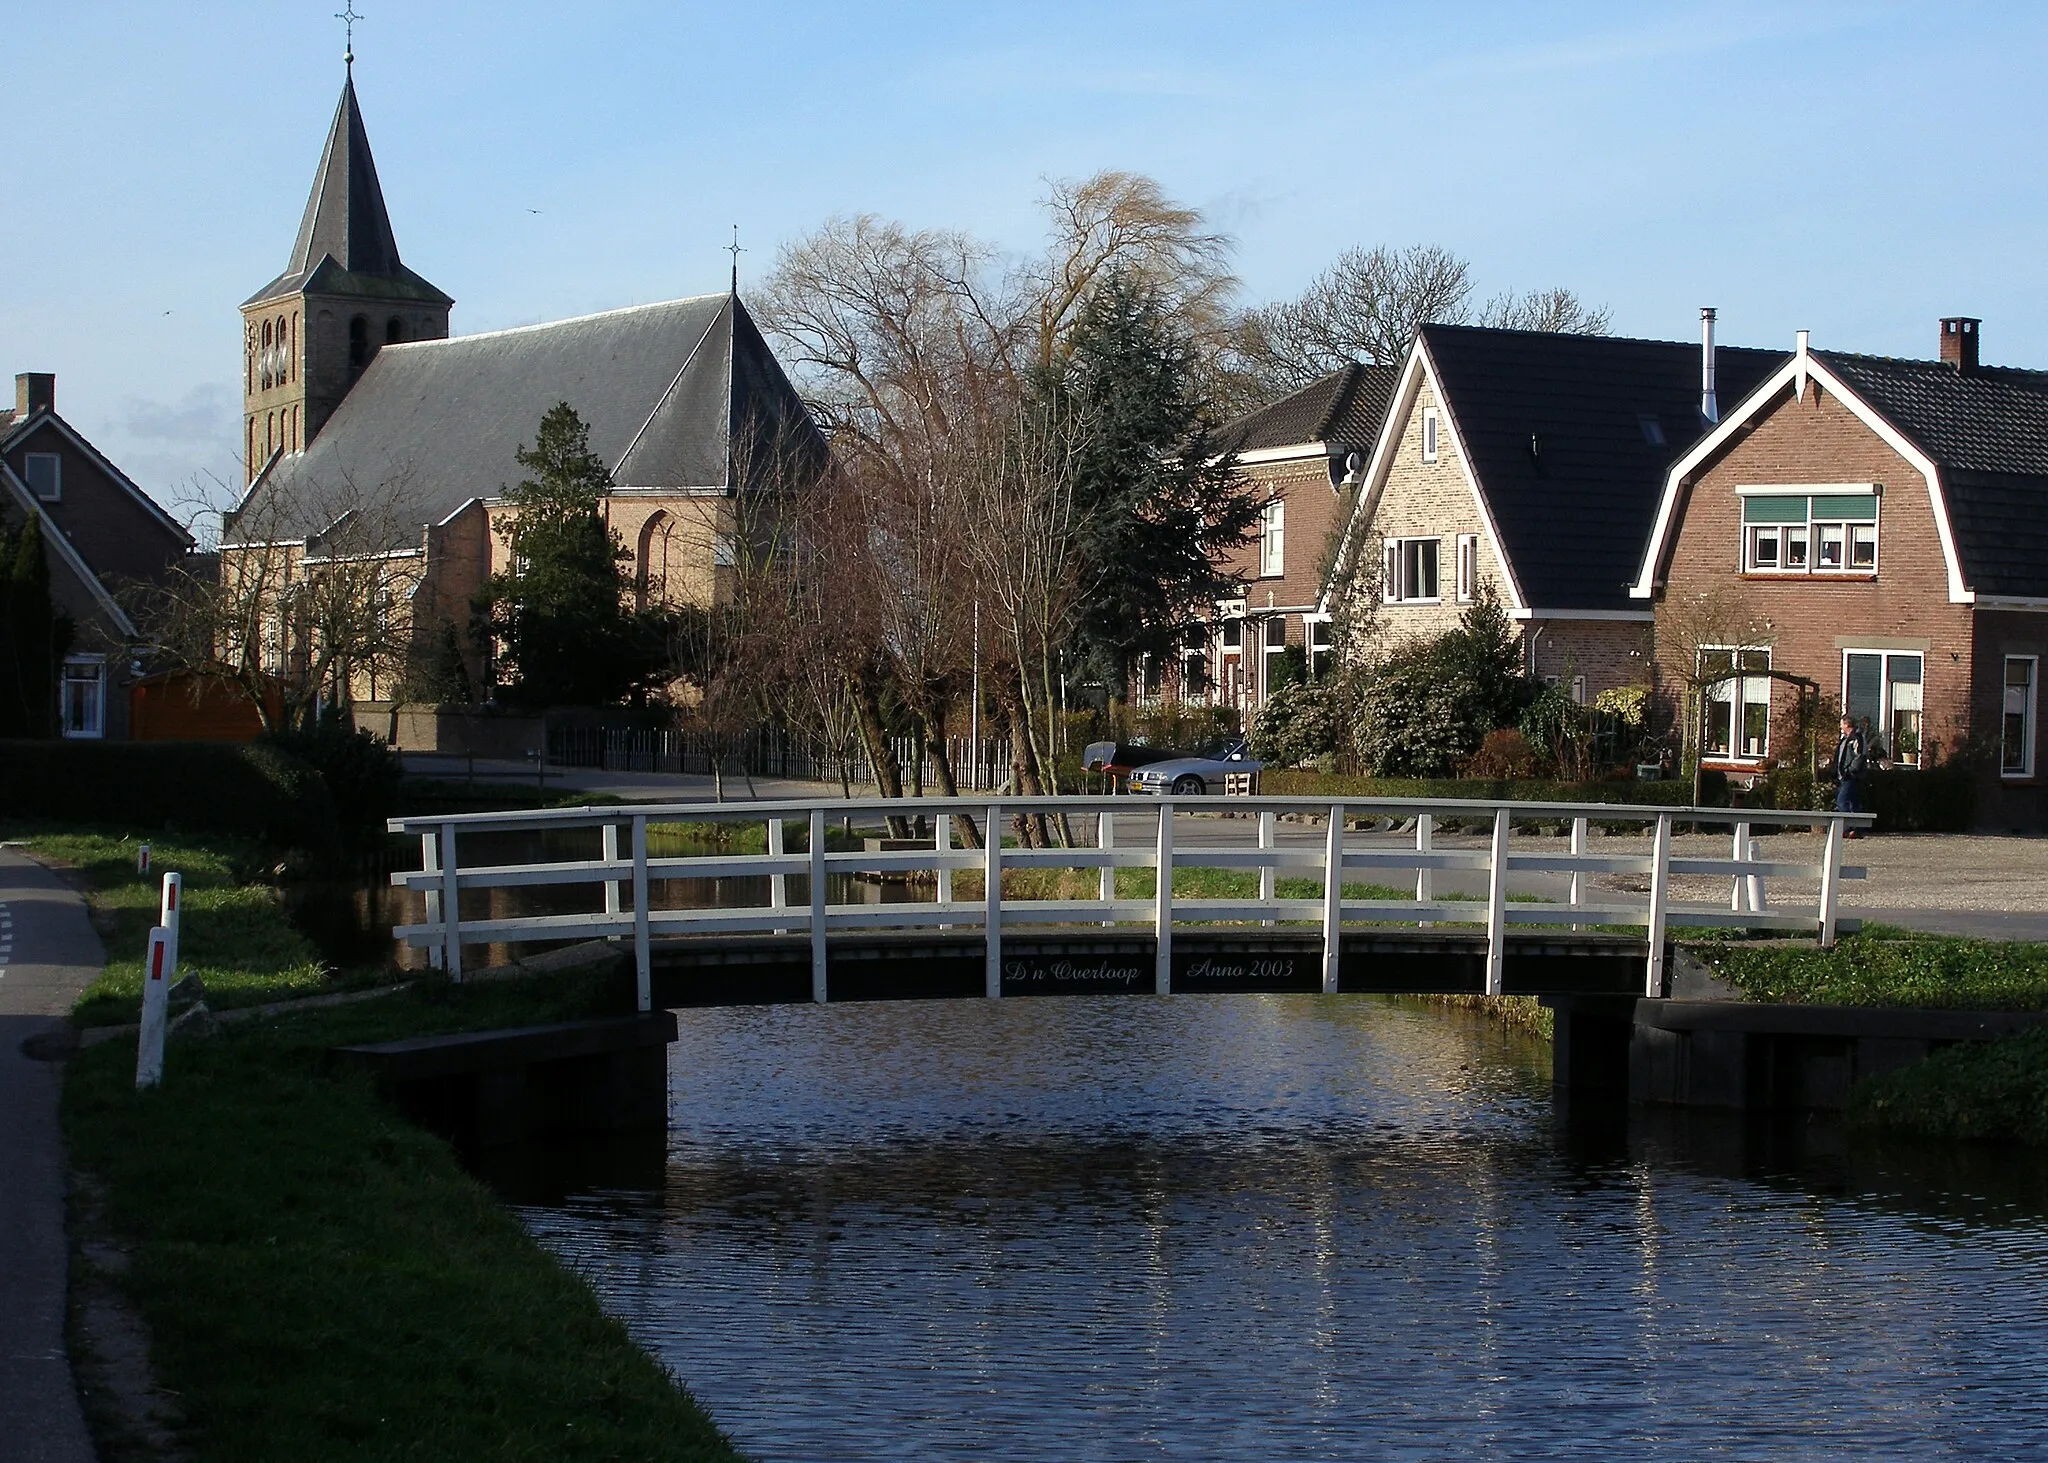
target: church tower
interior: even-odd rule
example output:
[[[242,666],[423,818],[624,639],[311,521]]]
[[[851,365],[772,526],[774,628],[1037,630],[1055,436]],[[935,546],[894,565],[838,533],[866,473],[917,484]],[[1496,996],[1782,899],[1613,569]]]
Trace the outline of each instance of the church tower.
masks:
[[[277,452],[303,452],[384,344],[447,337],[453,299],[401,263],[353,85],[352,59],[287,270],[241,306],[245,324],[245,478],[252,481]]]

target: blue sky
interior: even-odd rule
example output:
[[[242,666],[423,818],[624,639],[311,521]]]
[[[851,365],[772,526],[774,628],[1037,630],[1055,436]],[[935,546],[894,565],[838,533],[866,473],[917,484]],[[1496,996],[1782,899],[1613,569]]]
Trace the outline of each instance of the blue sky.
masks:
[[[1940,314],[1984,316],[1987,361],[2048,367],[2040,149],[2048,103],[2048,8],[2028,5],[1776,4],[912,4],[448,4],[363,0],[356,81],[405,261],[456,297],[461,334],[722,288],[731,226],[741,227],[742,292],[783,243],[839,212],[966,228],[1022,252],[1037,243],[1040,180],[1118,166],[1149,173],[1235,234],[1247,300],[1290,295],[1347,244],[1441,242],[1471,259],[1480,295],[1561,283],[1610,308],[1619,333],[1690,339],[1701,303],[1720,307],[1724,342],[1784,346],[1805,326],[1818,346],[1930,356]],[[61,410],[155,494],[177,501],[199,475],[235,475],[240,300],[283,268],[342,78],[338,0],[171,6],[70,1],[9,16],[0,57],[10,220],[0,235],[0,339],[7,371],[55,370]]]

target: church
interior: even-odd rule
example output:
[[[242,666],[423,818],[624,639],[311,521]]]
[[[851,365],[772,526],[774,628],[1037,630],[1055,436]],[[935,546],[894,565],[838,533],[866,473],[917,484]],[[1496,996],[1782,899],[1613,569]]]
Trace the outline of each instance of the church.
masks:
[[[222,576],[276,574],[281,602],[325,565],[375,563],[378,592],[420,659],[455,626],[471,685],[489,685],[491,647],[470,643],[471,597],[508,564],[503,490],[523,475],[514,453],[532,443],[544,412],[565,401],[579,413],[613,480],[604,515],[631,558],[634,592],[641,604],[713,605],[729,594],[737,535],[748,532],[750,496],[765,490],[783,452],[820,460],[823,437],[735,290],[475,335],[451,335],[452,297],[402,263],[353,83],[351,62],[286,270],[243,303],[245,493],[222,523]],[[266,669],[305,671],[319,628],[282,609],[264,614],[259,634]],[[331,699],[388,703],[404,697],[403,673],[388,662],[337,669]]]

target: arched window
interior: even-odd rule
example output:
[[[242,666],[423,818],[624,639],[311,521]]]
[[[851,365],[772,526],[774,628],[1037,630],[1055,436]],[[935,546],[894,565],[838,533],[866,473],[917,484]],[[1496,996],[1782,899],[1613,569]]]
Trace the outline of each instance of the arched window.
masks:
[[[253,477],[255,466],[256,451],[255,446],[255,420],[253,415],[247,420],[247,440],[246,461],[248,474]]]
[[[366,365],[370,355],[367,319],[360,314],[351,318],[349,330],[349,359],[351,368],[359,370]]]
[[[658,509],[646,521],[640,534],[635,579],[636,601],[639,608],[669,603],[671,594],[681,588],[680,584],[670,585],[671,561],[676,525],[671,515]]]
[[[277,428],[276,413],[272,412],[267,415],[264,448],[266,460],[274,449],[276,438]]]
[[[295,452],[303,450],[303,443],[300,435],[301,421],[301,410],[298,406],[294,406],[291,413],[292,425],[291,435]]]
[[[262,342],[260,380],[263,389],[268,390],[273,385],[273,326],[271,321],[264,320],[261,337]]]
[[[274,374],[278,385],[286,384],[290,378],[289,326],[287,317],[281,315],[277,320],[277,357]]]
[[[385,336],[386,344],[404,341],[404,326],[402,320],[397,317],[391,317],[387,322]]]

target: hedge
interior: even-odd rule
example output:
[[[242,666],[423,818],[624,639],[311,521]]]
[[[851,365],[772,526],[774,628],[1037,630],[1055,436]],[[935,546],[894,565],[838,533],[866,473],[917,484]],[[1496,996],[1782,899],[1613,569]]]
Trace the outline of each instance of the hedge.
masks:
[[[1682,780],[1577,782],[1556,780],[1426,779],[1324,774],[1302,769],[1280,769],[1261,774],[1260,793],[1269,796],[1322,796],[1347,798],[1458,799],[1497,801],[1629,804],[1651,806],[1688,806],[1692,785]]]
[[[337,814],[329,789],[317,771],[278,750],[260,745],[199,742],[117,742],[78,740],[0,740],[0,815],[116,826],[141,832],[161,830],[242,837],[324,858],[339,846]]]
[[[1908,769],[1872,770],[1865,779],[1864,807],[1875,815],[1875,829],[1880,832],[1938,831],[1943,832],[1965,832],[1973,826],[1982,771],[1973,762],[1955,761],[1920,770]]]

